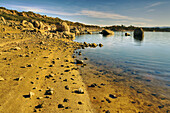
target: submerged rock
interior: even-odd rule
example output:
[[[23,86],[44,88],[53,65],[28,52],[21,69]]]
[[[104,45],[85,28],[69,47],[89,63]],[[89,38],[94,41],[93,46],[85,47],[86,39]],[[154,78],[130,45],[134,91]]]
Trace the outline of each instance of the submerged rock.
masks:
[[[100,42],[99,47],[103,47],[103,43],[102,45]]]
[[[125,33],[125,36],[130,36],[130,33]]]

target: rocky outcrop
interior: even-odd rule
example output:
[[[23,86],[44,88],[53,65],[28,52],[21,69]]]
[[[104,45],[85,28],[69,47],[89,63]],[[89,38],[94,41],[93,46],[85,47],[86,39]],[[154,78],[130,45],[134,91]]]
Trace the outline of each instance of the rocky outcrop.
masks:
[[[6,19],[5,21],[4,17],[0,17],[0,22],[4,24],[6,24]]]
[[[114,32],[110,30],[106,29],[104,30],[102,30],[101,34],[106,35],[114,35]]]

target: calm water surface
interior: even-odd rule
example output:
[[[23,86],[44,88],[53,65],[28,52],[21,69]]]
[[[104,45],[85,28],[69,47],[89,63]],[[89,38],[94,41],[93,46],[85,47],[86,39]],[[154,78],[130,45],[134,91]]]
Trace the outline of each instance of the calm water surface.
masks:
[[[132,73],[132,74],[136,74],[140,75],[144,77],[147,77],[160,81],[161,85],[166,86],[164,87],[170,88],[170,33],[166,32],[145,32],[145,36],[143,40],[142,41],[138,40],[136,40],[131,36],[126,37],[123,32],[115,32],[115,36],[111,36],[105,37],[100,34],[89,35],[85,35],[77,36],[75,40],[77,42],[99,43],[101,43],[104,45],[101,49],[100,47],[94,48],[88,48],[84,50],[82,50],[83,54],[88,57],[91,61],[94,61],[97,65],[99,62],[103,62],[99,65],[104,65],[109,67],[110,68],[120,68],[124,70],[125,72],[128,71]]]

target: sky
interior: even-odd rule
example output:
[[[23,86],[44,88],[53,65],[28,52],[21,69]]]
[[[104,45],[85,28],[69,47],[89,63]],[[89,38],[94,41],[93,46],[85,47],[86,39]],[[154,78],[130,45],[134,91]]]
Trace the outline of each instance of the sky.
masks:
[[[11,9],[19,11],[33,11],[33,12],[52,17],[58,17],[62,19],[71,21],[75,22],[79,22],[92,25],[106,26],[117,25],[125,25],[127,26],[132,25],[136,26],[153,27],[163,27],[170,26],[170,0],[0,0],[0,6],[2,7],[6,7],[7,9]]]

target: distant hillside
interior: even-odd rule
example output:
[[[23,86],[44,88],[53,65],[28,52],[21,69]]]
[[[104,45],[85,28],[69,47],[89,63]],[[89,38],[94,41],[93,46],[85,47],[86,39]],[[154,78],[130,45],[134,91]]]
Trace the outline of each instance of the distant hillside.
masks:
[[[100,28],[99,26],[91,25],[87,25],[77,22],[73,22],[65,20],[63,20],[57,17],[56,18],[45,16],[47,15],[43,15],[37,14],[35,13],[30,11],[26,12],[22,11],[24,12],[19,12],[15,10],[10,10],[3,7],[0,7],[0,16],[2,16],[7,20],[12,20],[17,21],[28,20],[26,21],[34,20],[41,21],[45,23],[53,24],[57,24],[57,23],[65,21],[63,22],[65,22],[70,26],[76,26],[89,27]]]
[[[127,27],[123,25],[119,26],[115,25],[113,26],[105,27],[103,28],[109,29],[113,31],[132,31],[136,29],[138,27],[133,26],[129,26]],[[160,31],[158,32],[170,32],[170,28],[168,27],[142,27],[144,31],[149,31],[156,32]]]

